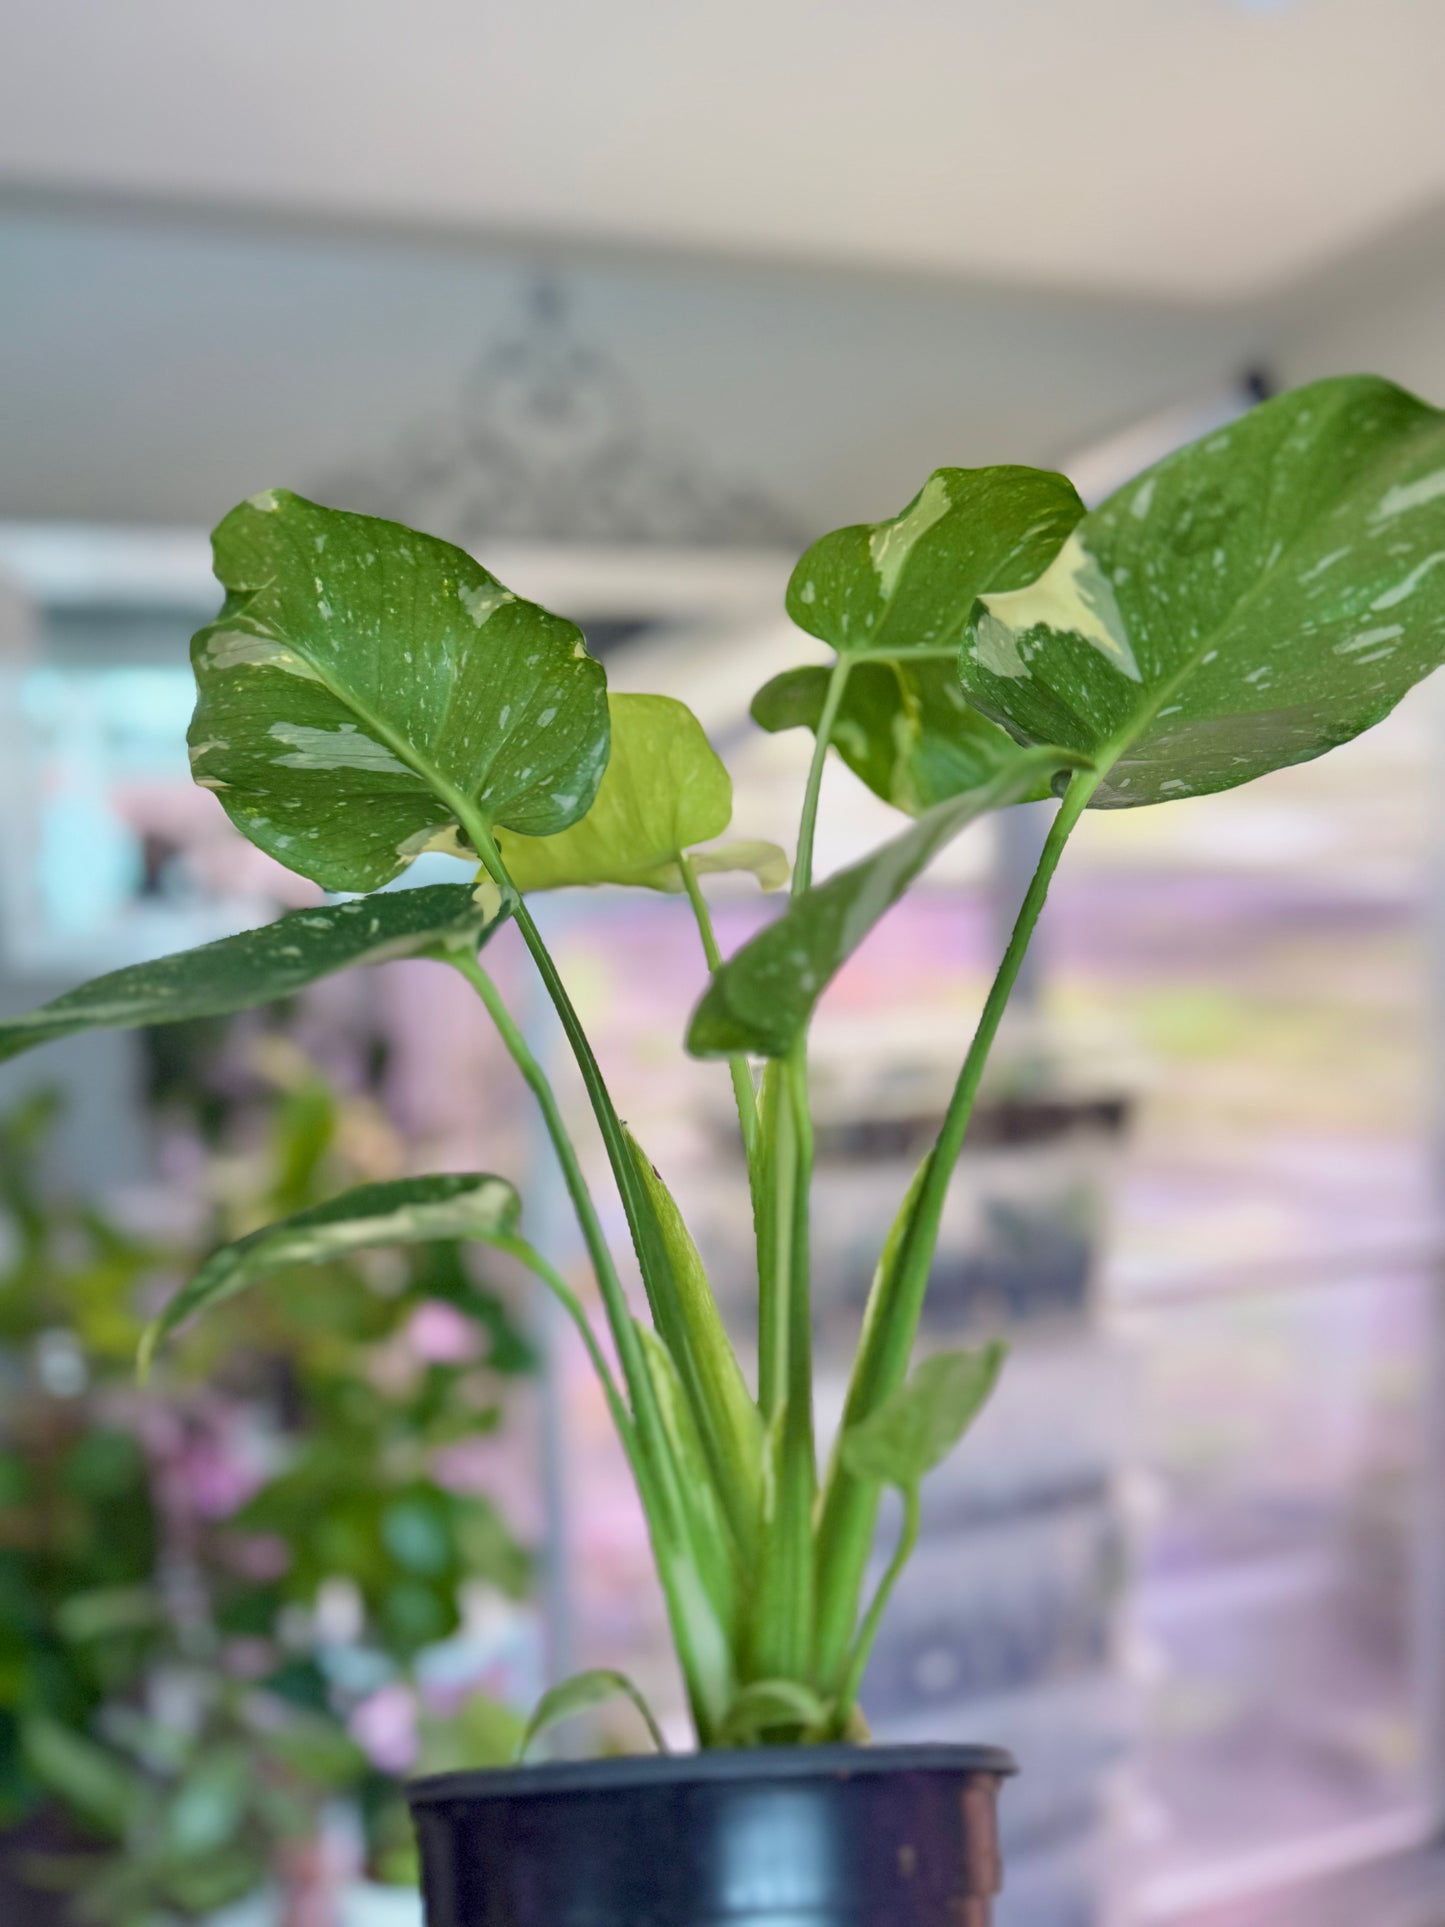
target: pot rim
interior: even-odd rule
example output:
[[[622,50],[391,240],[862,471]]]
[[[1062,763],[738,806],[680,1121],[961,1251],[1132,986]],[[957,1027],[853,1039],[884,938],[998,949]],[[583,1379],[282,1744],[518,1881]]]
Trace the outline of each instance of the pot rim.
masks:
[[[406,1782],[405,1793],[411,1807],[455,1801],[507,1800],[520,1796],[588,1794],[670,1784],[712,1784],[748,1780],[756,1782],[832,1779],[844,1782],[857,1777],[899,1773],[986,1774],[1006,1777],[1019,1770],[1011,1753],[997,1746],[931,1743],[875,1747],[850,1745],[770,1747],[620,1756],[597,1760],[548,1762],[512,1767],[462,1770],[426,1776]]]

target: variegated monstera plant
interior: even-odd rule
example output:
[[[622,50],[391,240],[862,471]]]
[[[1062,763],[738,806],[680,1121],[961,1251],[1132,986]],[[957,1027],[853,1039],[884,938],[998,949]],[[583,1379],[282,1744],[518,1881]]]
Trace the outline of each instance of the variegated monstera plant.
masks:
[[[882,1610],[917,1531],[919,1484],[981,1409],[1001,1365],[998,1346],[910,1361],[947,1189],[989,1051],[1063,847],[1086,807],[1126,808],[1223,790],[1329,750],[1377,722],[1445,652],[1445,416],[1383,380],[1350,377],[1289,393],[1158,464],[1089,513],[1063,476],[1017,467],[939,470],[900,516],[824,536],[796,566],[788,612],[832,657],[781,671],[753,703],[764,729],[808,728],[815,738],[785,908],[732,958],[718,956],[702,879],[730,867],[780,883],[788,865],[774,847],[719,844],[732,812],[730,779],[689,710],[671,697],[612,695],[578,628],[507,590],[465,552],[408,529],[268,491],[233,510],[214,536],[225,606],[192,645],[199,697],[189,740],[195,776],[252,842],[344,900],[84,986],[0,1030],[0,1055],[90,1027],[155,1024],[259,1004],[352,965],[428,956],[471,982],[537,1098],[584,1236],[608,1334],[522,1229],[519,1196],[502,1176],[447,1174],[361,1188],[218,1252],[166,1310],[152,1338],[278,1268],[378,1244],[464,1237],[513,1254],[559,1297],[588,1345],[644,1506],[700,1744],[836,1739],[858,1731],[858,1686]],[[815,1454],[809,1311],[809,1020],[832,975],[943,846],[986,812],[1053,795],[1059,799],[1045,846],[934,1145],[903,1199],[879,1258],[836,1450],[824,1467]],[[729,1063],[750,1183],[757,1261],[757,1380],[750,1384],[726,1335],[695,1246],[662,1177],[625,1128],[527,901],[535,891],[602,884],[676,892],[691,903],[711,972],[685,1044]],[[629,1304],[551,1086],[479,959],[505,921],[517,925],[579,1064],[646,1286],[646,1312]],[[830,749],[907,820],[898,835],[853,867],[815,882],[812,851],[821,775]],[[476,862],[475,883],[387,891],[419,852],[438,848]],[[865,1599],[880,1493],[903,1493],[903,1536],[881,1586]],[[544,1721],[627,1685],[610,1673],[568,1682],[542,1704]]]

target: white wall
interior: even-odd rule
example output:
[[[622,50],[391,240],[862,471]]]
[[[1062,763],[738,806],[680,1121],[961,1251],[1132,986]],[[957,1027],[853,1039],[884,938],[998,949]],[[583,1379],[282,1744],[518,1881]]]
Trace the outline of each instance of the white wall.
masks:
[[[0,384],[7,424],[0,446],[0,515],[210,524],[236,500],[265,485],[306,486],[341,465],[381,459],[416,425],[454,418],[469,372],[486,346],[519,330],[536,258],[362,235],[21,210],[0,217]],[[893,512],[940,462],[1051,461],[1143,412],[1234,376],[1259,348],[1259,328],[1233,314],[786,269],[557,256],[579,336],[620,371],[650,436],[727,481],[768,492],[802,531]]]
[[[1287,380],[1296,382],[1340,372],[1367,371],[1386,375],[1438,405],[1445,405],[1445,212],[1435,210],[1296,294],[1271,327],[1277,338],[1276,363]]]

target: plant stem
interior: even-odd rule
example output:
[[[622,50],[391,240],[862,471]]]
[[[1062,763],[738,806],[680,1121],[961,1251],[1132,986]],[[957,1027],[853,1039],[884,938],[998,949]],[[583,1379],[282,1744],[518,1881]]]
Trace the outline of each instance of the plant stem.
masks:
[[[885,1611],[898,1580],[916,1547],[920,1529],[921,1511],[919,1488],[914,1485],[903,1492],[903,1518],[898,1542],[892,1560],[883,1575],[848,1656],[834,1705],[834,1717],[838,1730],[844,1730],[856,1701],[868,1660]]]
[[[686,1350],[663,1295],[670,1272],[655,1221],[649,1213],[625,1134],[592,1049],[554,961],[523,898],[513,885],[485,819],[458,795],[452,799],[460,821],[489,876],[512,904],[514,919],[563,1028],[579,1070],[599,1128],[626,1215],[656,1328],[676,1354],[680,1368],[685,1369]]]
[[[805,1679],[813,1672],[816,1573],[812,1537],[817,1478],[813,1412],[809,1213],[812,1147],[805,1036],[783,1061],[770,1064],[765,1079],[767,1165],[755,1190],[759,1292],[759,1405],[770,1428],[769,1450],[777,1455],[771,1470],[773,1489],[772,1515],[765,1525],[750,1658],[759,1675]],[[831,737],[851,665],[842,655],[833,664],[815,736],[801,812],[792,889],[794,901],[810,886],[820,788]],[[770,1431],[781,1413],[781,1437]]]
[[[725,1708],[710,1704],[703,1682],[716,1669],[699,1656],[698,1601],[687,1578],[696,1571],[689,1544],[688,1509],[667,1439],[666,1429],[633,1320],[581,1168],[551,1085],[487,973],[472,953],[460,950],[447,957],[478,992],[538,1104],[561,1167],[596,1275],[631,1401],[634,1424],[620,1434],[625,1450],[632,1439],[629,1460],[649,1527],[657,1566],[700,1740],[705,1741]],[[497,856],[500,883],[511,889]],[[477,848],[481,842],[466,825]]]
[[[733,1053],[728,1060],[739,1122],[751,1184],[755,1187],[757,1178],[758,1126],[756,1095],[747,1056],[742,1053]],[[709,970],[715,972],[721,965],[722,959],[706,901],[694,866],[685,851],[679,855],[678,861],[685,888],[694,913]]]
[[[450,953],[448,959],[477,991],[509,1053],[536,1100],[561,1170],[593,1267],[619,1355],[625,1357],[628,1344],[635,1345],[630,1310],[588,1186],[552,1086],[488,973],[468,949]]]
[[[1098,770],[1076,770],[1053,822],[963,1064],[890,1275],[880,1281],[882,1294],[869,1311],[844,1410],[842,1430],[859,1422],[903,1382],[912,1352],[947,1193],[988,1058],[1064,847],[1101,778]],[[878,1489],[852,1476],[836,1454],[819,1524],[819,1677],[826,1681],[844,1664],[876,1522]]]
[[[631,1463],[635,1469],[636,1439],[635,1427],[583,1306],[564,1278],[537,1249],[520,1238],[497,1237],[491,1240],[492,1247],[513,1256],[536,1276],[560,1303],[577,1331],[603,1389],[613,1421]]]
[[[777,1061],[767,1064],[762,1084],[767,1158],[756,1222],[759,1264],[758,1347],[759,1356],[758,1401],[764,1420],[771,1424],[786,1394],[790,1326],[788,1314],[789,1284],[793,1254],[794,1193],[797,1164],[794,1111],[784,1084],[784,1066]]]
[[[839,655],[832,666],[822,710],[814,735],[814,745],[804,792],[791,893],[795,900],[811,885],[814,840],[821,783],[832,732],[844,694],[851,665],[849,657]]]

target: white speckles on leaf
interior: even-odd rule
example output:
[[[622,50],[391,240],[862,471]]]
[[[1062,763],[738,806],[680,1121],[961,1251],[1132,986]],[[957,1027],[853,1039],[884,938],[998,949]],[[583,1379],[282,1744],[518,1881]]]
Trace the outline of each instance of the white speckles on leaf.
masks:
[[[1299,581],[1302,586],[1314,581],[1351,553],[1350,546],[1344,546],[1330,551],[1300,575]]]
[[[1334,644],[1334,654],[1349,655],[1378,644],[1396,639],[1404,633],[1402,626],[1397,624],[1372,628],[1351,639]]]
[[[1399,605],[1410,597],[1433,568],[1445,559],[1445,549],[1433,553],[1425,558],[1396,585],[1375,598],[1370,607],[1372,612],[1388,610]]]
[[[892,521],[878,526],[869,537],[870,556],[879,578],[880,591],[885,602],[895,593],[900,575],[909,555],[919,539],[948,512],[951,502],[946,482],[941,475],[935,474],[924,487],[912,505]]]
[[[1411,483],[1397,485],[1388,490],[1372,512],[1372,519],[1378,523],[1445,497],[1445,468],[1440,468]]]
[[[816,600],[816,586],[813,580],[809,579],[802,586],[799,593],[799,599],[805,605],[813,605]]]
[[[1026,588],[980,598],[988,614],[1017,638],[1037,626],[1080,637],[1101,653],[1123,676],[1136,683],[1143,680],[1128,637],[1114,590],[1076,529],[1038,580]]]
[[[994,675],[1011,680],[1026,678],[1030,672],[1020,653],[1016,633],[986,609],[975,627],[973,650],[974,656],[979,665]]]
[[[343,724],[332,730],[278,721],[269,726],[268,735],[289,746],[293,753],[275,758],[275,762],[284,767],[311,769],[347,769],[376,772],[410,777],[412,773],[385,745],[364,734],[353,724]]]
[[[517,601],[512,593],[493,581],[486,581],[469,588],[463,586],[458,592],[461,603],[476,625],[480,628],[502,606]]]
[[[317,682],[320,678],[316,670],[295,651],[272,639],[241,631],[219,630],[210,635],[204,646],[207,664],[220,672],[245,666],[272,668],[302,680]]]
[[[1131,513],[1138,520],[1145,520],[1149,513],[1155,490],[1157,477],[1151,474],[1136,490],[1130,502]]]

